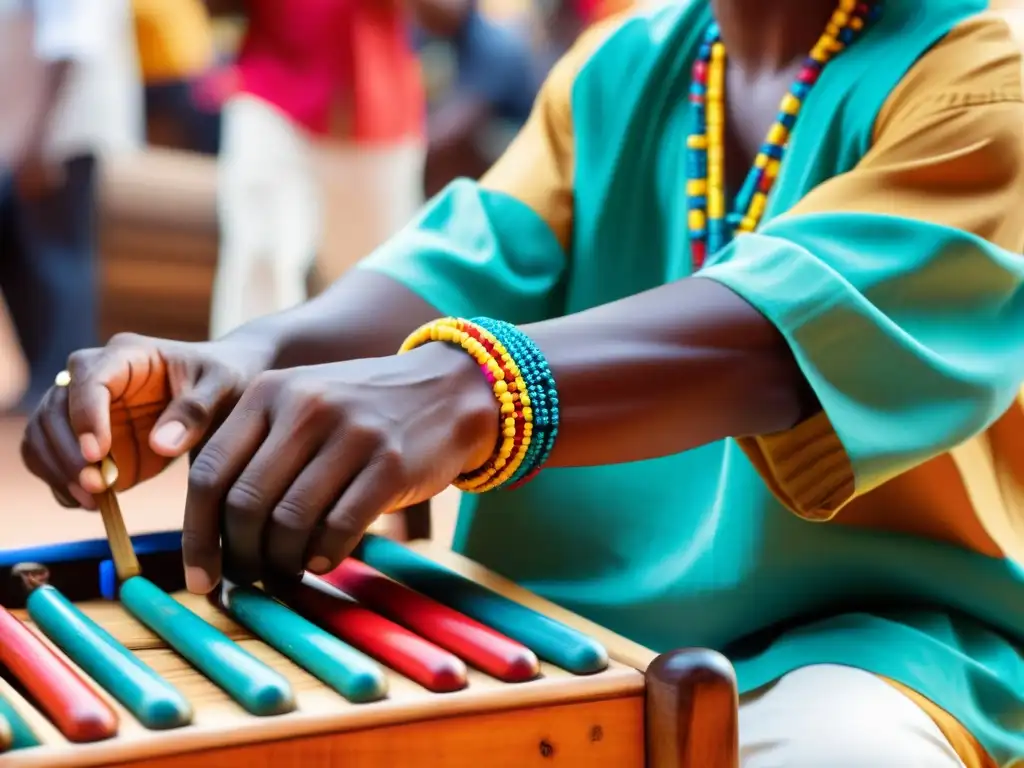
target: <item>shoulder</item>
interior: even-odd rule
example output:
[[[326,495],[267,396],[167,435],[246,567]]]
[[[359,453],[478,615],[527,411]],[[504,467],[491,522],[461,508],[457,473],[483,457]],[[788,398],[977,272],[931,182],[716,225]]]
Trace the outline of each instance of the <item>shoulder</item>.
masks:
[[[918,59],[893,90],[878,116],[876,134],[896,127],[893,123],[927,119],[939,112],[967,110],[1024,117],[1020,106],[1024,101],[1024,57],[1024,11],[987,11],[962,21]],[[1024,118],[1017,128],[1024,139]]]

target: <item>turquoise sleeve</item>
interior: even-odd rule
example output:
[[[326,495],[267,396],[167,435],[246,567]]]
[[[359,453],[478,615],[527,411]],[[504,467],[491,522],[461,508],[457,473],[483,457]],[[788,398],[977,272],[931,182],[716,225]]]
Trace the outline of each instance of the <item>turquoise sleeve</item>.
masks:
[[[360,263],[359,267],[385,274],[413,291],[444,315],[468,317],[484,315],[519,324],[539,321],[562,314],[566,255],[547,222],[524,203],[507,194],[486,189],[473,181],[459,180],[452,183],[426,206],[414,221]]]
[[[862,492],[956,446],[985,429],[1009,407],[1024,383],[1024,258],[963,231],[900,217],[857,213],[826,213],[777,218],[758,233],[740,236],[698,275],[724,284],[763,313],[784,334],[852,464],[857,492]]]

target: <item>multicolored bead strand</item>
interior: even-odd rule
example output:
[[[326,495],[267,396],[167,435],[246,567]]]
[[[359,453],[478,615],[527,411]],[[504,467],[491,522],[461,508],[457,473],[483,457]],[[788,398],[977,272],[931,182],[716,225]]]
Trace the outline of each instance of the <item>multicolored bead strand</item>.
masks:
[[[486,329],[476,323],[463,321],[464,327],[488,349],[506,372],[506,390],[500,395],[500,414],[503,437],[512,440],[512,452],[507,455],[500,451],[482,468],[457,480],[456,487],[469,492],[482,493],[505,485],[523,463],[532,444],[535,426],[527,392],[527,386],[521,368],[511,352]]]
[[[483,467],[457,478],[454,484],[462,491],[480,493],[524,482],[535,474],[549,455],[557,434],[558,400],[554,381],[543,355],[528,337],[512,325],[484,318],[471,321],[458,318],[444,318],[422,326],[408,337],[398,352],[404,353],[430,342],[440,341],[458,345],[476,360],[491,386],[500,407],[501,430],[495,451]]]
[[[794,83],[783,98],[777,115],[734,202],[732,212],[727,211],[725,175],[725,86],[726,52],[717,24],[711,24],[700,47],[693,68],[689,99],[692,103],[696,127],[687,140],[687,178],[688,226],[694,271],[700,269],[706,260],[728,244],[736,234],[754,232],[762,219],[791,133],[803,104],[827,63],[851,44],[864,29],[881,14],[882,2],[840,1],[825,30],[803,64]]]
[[[532,442],[522,464],[508,479],[508,488],[514,488],[526,483],[536,475],[547,462],[558,434],[559,414],[558,392],[554,377],[541,351],[527,335],[511,324],[487,318],[474,318],[474,322],[491,332],[508,349],[519,366],[527,388],[524,411],[529,407],[533,422]]]

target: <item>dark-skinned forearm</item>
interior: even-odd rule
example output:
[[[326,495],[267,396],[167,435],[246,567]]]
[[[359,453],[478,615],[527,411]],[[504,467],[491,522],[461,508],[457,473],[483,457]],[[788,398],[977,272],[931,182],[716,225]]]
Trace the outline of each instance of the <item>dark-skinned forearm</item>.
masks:
[[[29,140],[30,148],[28,154],[39,154],[50,133],[50,128],[61,94],[70,75],[72,62],[68,60],[58,60],[46,63],[43,71],[41,96],[37,103],[36,109],[30,123],[29,132]]]
[[[581,313],[524,327],[546,356],[557,381],[560,397],[560,432],[548,466],[584,466],[620,463],[670,455],[725,438],[785,430],[816,410],[816,404],[784,339],[767,319],[727,288],[710,280],[690,278]]]
[[[239,339],[256,338],[272,344],[274,351],[273,368],[285,368],[393,355],[408,335],[422,324],[440,316],[438,311],[403,285],[383,275],[367,270],[353,269],[333,284],[322,294],[295,308],[250,322],[230,335]]]

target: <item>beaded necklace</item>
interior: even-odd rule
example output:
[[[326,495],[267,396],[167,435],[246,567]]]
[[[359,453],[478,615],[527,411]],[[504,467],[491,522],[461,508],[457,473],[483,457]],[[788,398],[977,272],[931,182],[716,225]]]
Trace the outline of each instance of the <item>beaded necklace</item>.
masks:
[[[807,95],[827,63],[854,41],[862,30],[880,15],[881,2],[859,2],[855,0],[841,0],[825,30],[803,63],[796,79],[782,100],[776,117],[735,200],[733,212],[726,211],[724,142],[725,128],[725,75],[726,53],[717,24],[712,24],[706,34],[693,67],[689,97],[696,115],[696,127],[687,140],[687,177],[688,225],[694,271],[700,269],[706,259],[728,244],[736,234],[755,231],[762,217],[793,127]]]

